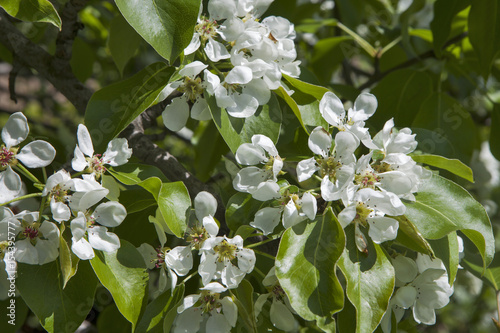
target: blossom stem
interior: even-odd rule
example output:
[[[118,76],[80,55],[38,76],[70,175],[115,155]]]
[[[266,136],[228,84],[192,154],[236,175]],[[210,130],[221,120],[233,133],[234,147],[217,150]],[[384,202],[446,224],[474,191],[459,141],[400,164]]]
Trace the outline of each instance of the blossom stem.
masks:
[[[35,183],[41,183],[37,178],[22,165],[21,164],[17,164],[15,167],[16,170],[20,172],[28,178]]]
[[[370,56],[375,57],[377,54],[377,50],[369,43],[359,35],[341,23],[337,21],[337,27],[342,30],[353,38]]]
[[[38,222],[40,223],[42,219],[43,215],[42,217],[43,212],[45,209],[46,204],[48,196],[47,195],[43,197],[42,196],[42,200],[40,205],[39,216]]]
[[[44,182],[45,184],[47,181],[47,172],[45,167],[43,167],[42,170]]]
[[[261,271],[261,270],[256,267],[254,267],[254,271],[255,271],[264,278],[267,276]]]
[[[22,196],[16,198],[7,202],[0,204],[0,207],[3,206],[7,205],[14,202],[29,198],[40,197],[42,196],[42,193],[33,193],[29,194]]]
[[[268,258],[273,260],[273,262],[276,258],[273,256],[269,254],[259,250],[253,249],[253,250],[255,253]]]
[[[259,242],[250,244],[244,247],[248,248],[252,248],[257,247],[261,245],[265,244],[276,239],[277,238],[266,238],[268,239]]]
[[[184,284],[191,278],[197,274],[199,273],[196,271],[194,272],[185,278],[182,282],[182,284]]]

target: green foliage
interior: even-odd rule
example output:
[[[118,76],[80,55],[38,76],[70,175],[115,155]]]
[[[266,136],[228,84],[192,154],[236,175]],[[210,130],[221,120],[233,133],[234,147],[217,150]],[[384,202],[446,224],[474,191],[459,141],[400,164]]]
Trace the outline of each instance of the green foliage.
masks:
[[[145,309],[147,303],[148,287],[148,276],[143,258],[133,245],[127,242],[122,240],[120,248],[114,252],[97,252],[95,257],[90,261],[97,276],[105,288],[109,290],[121,314],[131,323],[134,329],[137,325],[139,320]]]
[[[200,6],[200,0],[156,0],[138,1],[116,0],[116,3],[123,16],[128,22],[158,53],[172,64],[191,40],[196,22]]]
[[[41,22],[50,23],[61,29],[62,24],[61,19],[51,2],[47,0],[0,0],[0,6],[10,15],[20,20],[31,22]]]

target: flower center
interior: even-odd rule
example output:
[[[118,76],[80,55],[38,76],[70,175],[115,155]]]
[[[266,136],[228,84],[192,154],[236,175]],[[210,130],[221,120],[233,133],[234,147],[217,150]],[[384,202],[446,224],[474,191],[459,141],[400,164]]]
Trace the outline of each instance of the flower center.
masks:
[[[200,308],[201,309],[203,313],[209,313],[213,310],[221,307],[221,305],[219,301],[219,294],[213,294],[208,291],[202,291],[200,298],[201,303]]]
[[[67,198],[67,195],[68,191],[63,189],[60,184],[58,184],[51,190],[50,195],[56,202],[66,202]]]
[[[8,247],[8,243],[7,241],[3,241],[1,242],[0,243],[0,260],[3,260],[7,251],[6,251]]]
[[[205,18],[203,18],[201,23],[200,23],[195,26],[195,30],[200,36],[201,40],[205,43],[209,38],[213,38],[217,35],[217,31],[216,30],[218,26],[217,22],[216,21]]]
[[[370,188],[375,189],[375,183],[379,181],[380,181],[380,179],[373,171],[369,170],[365,170],[360,174],[356,174],[355,177],[355,183],[361,186],[361,188]]]
[[[366,220],[369,215],[373,210],[367,207],[364,203],[359,201],[356,206],[356,212],[355,221],[362,223],[365,227],[367,223],[367,220]]]
[[[23,231],[19,234],[20,239],[29,239],[29,240],[32,245],[36,245],[37,241],[39,238],[43,238],[43,234],[39,231],[40,223],[34,222],[35,223],[30,223],[23,220],[22,223]]]
[[[280,285],[278,284],[273,287],[271,293],[272,291],[273,296],[278,300],[282,301],[285,295],[286,295],[284,291]]]
[[[198,97],[199,96],[203,94],[203,87],[201,83],[201,78],[199,78],[193,79],[187,76],[184,79],[184,81],[178,89],[178,91],[183,92],[187,99],[193,103],[195,102],[195,101]]]
[[[335,180],[336,178],[336,171],[343,165],[333,157],[331,156],[325,159],[321,158],[317,158],[317,163],[320,167],[320,173],[322,178],[327,175],[329,176],[331,180]]]
[[[87,159],[89,166],[89,168],[90,172],[95,174],[96,178],[97,179],[98,179],[105,173],[106,169],[104,166],[104,162],[102,159],[101,154],[97,154]]]
[[[199,226],[195,226],[195,227],[189,229],[188,235],[186,241],[190,243],[192,248],[195,249],[199,250],[204,241],[208,238],[208,236],[207,232],[204,227]]]
[[[0,149],[0,167],[1,169],[5,168],[9,165],[14,165],[17,161],[15,157],[17,149],[13,149],[11,150],[2,145]]]
[[[214,251],[218,254],[218,261],[221,262],[227,261],[231,261],[236,258],[237,246],[235,245],[230,244],[225,240],[223,240],[223,241],[214,247]]]
[[[381,163],[380,163],[372,165],[373,168],[378,174],[390,171],[392,171],[392,168],[390,164],[383,162]]]
[[[150,261],[154,263],[156,268],[160,268],[165,262],[165,253],[170,249],[166,248],[162,249],[163,248],[159,247],[155,249],[157,253],[157,258],[155,259],[153,259]]]

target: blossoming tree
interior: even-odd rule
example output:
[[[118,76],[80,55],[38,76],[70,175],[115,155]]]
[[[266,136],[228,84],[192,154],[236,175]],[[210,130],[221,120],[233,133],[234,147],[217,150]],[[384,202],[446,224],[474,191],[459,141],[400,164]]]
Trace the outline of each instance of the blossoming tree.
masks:
[[[488,212],[466,188],[474,192],[472,170],[467,166],[479,144],[479,126],[453,95],[460,66],[471,81],[482,80],[481,93],[496,108],[490,117],[492,151],[498,155],[498,106],[487,90],[500,77],[496,57],[500,50],[500,31],[485,21],[500,21],[500,5],[493,0],[454,2],[451,9],[444,0],[407,2],[228,0],[67,1],[64,5],[48,0],[0,1],[1,53],[11,56],[10,94],[15,99],[18,68],[33,68],[59,90],[79,113],[72,134],[42,137],[31,130],[29,112],[12,112],[1,129],[0,176],[0,300],[8,312],[1,332],[16,331],[32,313],[46,332],[75,332],[90,322],[103,332],[397,332],[436,324],[438,310],[447,306],[456,288],[459,269],[473,273],[499,289],[494,233]],[[55,38],[45,51],[31,34],[24,35],[20,21],[35,22],[31,27]],[[418,21],[425,7],[435,15],[429,26]],[[112,58],[112,78],[94,73],[96,65],[106,71]],[[91,47],[91,38],[108,40],[106,46]],[[100,89],[90,90],[89,77],[99,78]],[[90,62],[90,75],[80,69]]]

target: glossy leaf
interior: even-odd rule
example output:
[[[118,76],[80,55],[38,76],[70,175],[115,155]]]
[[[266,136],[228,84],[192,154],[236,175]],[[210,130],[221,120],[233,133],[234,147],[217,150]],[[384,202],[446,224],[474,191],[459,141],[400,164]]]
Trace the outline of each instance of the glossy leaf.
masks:
[[[276,95],[283,99],[293,112],[304,129],[307,133],[309,133],[303,121],[302,117],[301,112],[297,103],[287,92],[283,87],[278,88],[280,89],[275,90]]]
[[[234,301],[238,308],[238,316],[244,320],[246,329],[250,332],[258,332],[258,329],[256,325],[255,315],[254,311],[253,288],[250,282],[244,280],[239,284],[238,288],[232,291],[236,298],[235,297]]]
[[[459,261],[459,245],[456,232],[451,232],[446,236],[438,240],[431,240],[429,241],[436,255],[436,257],[442,260],[448,272],[449,282],[451,286],[455,280],[458,269]]]
[[[156,201],[160,209],[162,215],[169,228],[177,237],[182,238],[186,228],[186,213],[191,205],[191,200],[186,186],[181,182],[172,182],[174,183],[165,182],[166,178],[158,168],[140,164],[133,164],[129,164],[115,168],[110,168],[109,171],[117,180],[127,185],[139,185],[151,193]]]
[[[59,15],[50,1],[46,0],[0,0],[0,7],[3,7],[8,14],[22,21],[35,22],[43,22],[50,23],[61,29],[62,23]]]
[[[183,299],[185,286],[182,284],[175,288],[173,295],[171,290],[168,290],[156,298],[149,304],[148,304],[144,313],[134,333],[152,333],[154,332],[163,333],[163,319],[167,313],[173,309],[176,310],[178,303]]]
[[[410,69],[404,69],[392,72],[382,79],[372,92],[377,98],[378,102],[378,107],[376,113],[369,119],[369,123],[378,129],[382,129],[385,122],[393,116],[396,127],[401,127],[410,126],[418,111],[422,102],[432,94],[432,81],[427,73]]]
[[[494,239],[489,218],[483,206],[472,197],[465,189],[453,182],[437,175],[433,175],[431,179],[423,184],[419,189],[415,202],[409,202],[405,203],[407,209],[405,215],[417,228],[426,239],[439,239],[456,230],[460,230],[473,242],[480,252],[483,259],[483,266],[486,267],[492,261],[495,250],[494,247]]]
[[[95,272],[103,286],[110,292],[120,312],[132,325],[134,329],[138,321],[144,310],[147,303],[148,287],[148,275],[143,257],[134,246],[126,241],[121,240],[121,246],[117,251],[109,252],[96,251],[96,256],[90,261]]]
[[[278,141],[282,119],[281,109],[278,100],[273,94],[270,100],[265,106],[260,106],[254,115],[247,118],[236,118],[229,116],[225,109],[222,109],[217,106],[213,97],[208,99],[213,119],[220,133],[231,150],[234,154],[241,144],[247,142],[251,142],[251,137],[255,134],[262,134],[267,136],[274,142]]]
[[[251,194],[246,193],[238,192],[230,198],[226,206],[226,211],[225,216],[227,225],[231,230],[236,231],[242,226],[247,225],[253,220],[256,212],[263,207],[263,202],[253,199]]]
[[[500,160],[500,104],[495,104],[492,112],[491,121],[491,125],[489,142],[490,146],[491,152],[497,160]]]
[[[489,75],[492,64],[497,55],[500,50],[500,3],[496,0],[483,0],[479,1],[472,1],[468,22],[469,30],[469,39],[478,58],[481,74],[486,79]]]
[[[94,296],[97,284],[97,279],[88,262],[82,261],[79,265],[78,273],[69,281],[64,289],[59,263],[54,261],[44,265],[38,265],[18,264],[18,276],[16,280],[16,286],[27,305],[35,314],[44,328],[50,333],[73,333],[85,319],[93,306],[94,300]]]
[[[108,41],[107,45],[114,61],[121,75],[123,75],[123,70],[130,59],[135,55],[142,40],[141,36],[131,27],[121,14],[118,14],[111,22]]]
[[[398,234],[396,240],[400,243],[406,247],[415,251],[423,253],[434,257],[434,253],[430,245],[426,239],[422,235],[413,223],[405,216],[401,215],[402,216],[393,216],[392,218],[396,219],[399,223]]]
[[[296,90],[301,91],[301,92],[312,96],[318,100],[321,100],[324,94],[330,91],[326,88],[321,86],[311,84],[300,80],[289,76],[287,75],[283,75],[286,80],[294,90]]]
[[[336,274],[336,264],[345,246],[345,238],[344,231],[330,208],[313,222],[303,222],[285,231],[282,237],[276,259],[276,274],[282,287],[288,296],[291,304],[295,311],[303,318],[307,320],[320,320],[324,317],[329,317],[343,308],[343,291]]]
[[[446,170],[458,176],[471,182],[474,182],[472,169],[463,163],[459,160],[455,159],[449,159],[445,157],[437,155],[425,154],[419,155],[411,155],[412,159],[418,163],[426,164],[432,166],[442,169]]]
[[[87,106],[85,114],[85,124],[89,130],[96,152],[102,153],[106,148],[110,140],[114,138],[154,102],[161,91],[167,84],[171,75],[173,74],[174,68],[160,62],[152,64],[130,78],[110,85],[99,90],[93,94]]]
[[[440,57],[444,45],[450,38],[455,36],[450,36],[452,28],[452,22],[456,14],[466,8],[472,2],[469,0],[437,0],[434,4],[434,17],[430,25],[432,31],[433,37],[434,52]]]
[[[160,55],[172,63],[189,44],[193,35],[200,7],[201,0],[116,0],[116,3],[121,13],[128,22]]]
[[[382,249],[380,245],[370,242],[367,245],[368,256],[359,252],[354,244],[354,228],[351,227],[346,230],[346,236],[348,240],[347,246],[339,261],[339,266],[347,281],[346,293],[349,300],[356,309],[356,330],[352,329],[351,332],[373,332],[379,324],[387,308],[393,291],[395,280],[393,267],[388,257]],[[354,326],[353,322],[350,327]]]
[[[440,134],[443,138],[453,143],[453,151],[448,152],[447,157],[456,157],[464,161],[469,160],[471,155],[476,146],[476,128],[469,114],[460,103],[448,95],[443,93],[435,93],[422,103],[420,103],[420,109],[412,124],[412,128],[421,128],[433,131]],[[438,140],[434,140],[427,138],[423,141],[419,141],[418,149],[422,149],[426,153],[435,153],[439,146],[446,144],[446,141]],[[418,134],[416,139],[419,140]]]
[[[63,236],[64,228],[65,230],[64,224],[61,224],[61,235],[59,239],[59,261],[61,272],[61,276],[63,283],[63,289],[65,288],[68,281],[76,274],[78,265],[79,259],[76,255],[74,255],[66,241]]]

